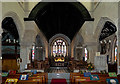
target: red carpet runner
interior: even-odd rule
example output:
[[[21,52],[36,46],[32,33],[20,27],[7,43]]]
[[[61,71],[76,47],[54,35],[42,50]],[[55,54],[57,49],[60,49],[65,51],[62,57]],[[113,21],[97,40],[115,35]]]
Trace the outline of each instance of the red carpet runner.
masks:
[[[51,82],[51,84],[67,84],[66,79],[52,79]]]

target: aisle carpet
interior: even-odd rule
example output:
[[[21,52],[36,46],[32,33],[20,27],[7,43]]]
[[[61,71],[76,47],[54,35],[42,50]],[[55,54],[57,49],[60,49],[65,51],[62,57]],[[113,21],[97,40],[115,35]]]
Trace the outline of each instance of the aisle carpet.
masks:
[[[67,84],[66,79],[52,79],[51,82],[51,84]]]

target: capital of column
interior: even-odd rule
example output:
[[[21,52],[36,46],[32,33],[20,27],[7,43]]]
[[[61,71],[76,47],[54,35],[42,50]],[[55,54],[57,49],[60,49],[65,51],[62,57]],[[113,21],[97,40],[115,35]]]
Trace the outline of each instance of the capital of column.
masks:
[[[20,44],[21,47],[32,47],[32,43],[28,43],[22,42]]]
[[[97,42],[87,42],[83,44],[83,47],[92,46],[90,47],[94,46],[92,47],[97,46],[100,44]]]

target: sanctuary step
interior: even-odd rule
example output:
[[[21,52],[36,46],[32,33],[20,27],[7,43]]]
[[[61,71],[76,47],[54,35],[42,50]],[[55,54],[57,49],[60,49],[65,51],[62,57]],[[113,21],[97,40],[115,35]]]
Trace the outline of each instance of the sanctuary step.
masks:
[[[53,79],[65,79],[66,80],[66,83],[64,82],[66,84],[67,83],[67,84],[70,84],[70,81],[69,80],[70,80],[70,73],[48,73],[48,84],[51,84],[52,81]],[[55,80],[54,82],[56,81],[57,83],[59,80]],[[60,83],[63,84],[63,83]],[[62,81],[61,82],[62,82]],[[56,84],[56,83],[55,83]],[[57,84],[58,84],[58,83]]]
[[[51,84],[67,84],[67,83],[66,79],[52,79]]]

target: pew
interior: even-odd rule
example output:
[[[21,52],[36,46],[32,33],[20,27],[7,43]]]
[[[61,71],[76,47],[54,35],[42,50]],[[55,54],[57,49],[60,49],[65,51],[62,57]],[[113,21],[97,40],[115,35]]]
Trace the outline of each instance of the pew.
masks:
[[[95,73],[91,73],[91,75],[96,74],[99,76],[99,80],[90,80],[90,77],[84,77],[84,74],[78,73],[70,73],[70,83],[73,84],[107,84],[106,81],[106,79],[111,78],[109,79],[113,78],[114,80],[114,78],[118,79],[119,83],[120,81],[120,76],[116,77],[109,77],[109,75],[107,74]]]
[[[24,80],[19,80],[17,84],[43,84],[42,81],[42,79],[37,79],[39,80],[35,79],[37,80],[32,79],[31,80],[27,80],[23,81]]]
[[[16,83],[21,84],[42,84],[40,83],[44,84],[47,84],[48,80],[47,73],[39,73],[35,74],[31,77],[28,77],[28,80],[19,80],[20,76],[21,75],[25,75],[27,73],[20,73],[13,75],[9,75],[6,77],[2,77],[2,84],[5,84],[6,79],[9,78],[14,78],[18,79],[18,82]]]

